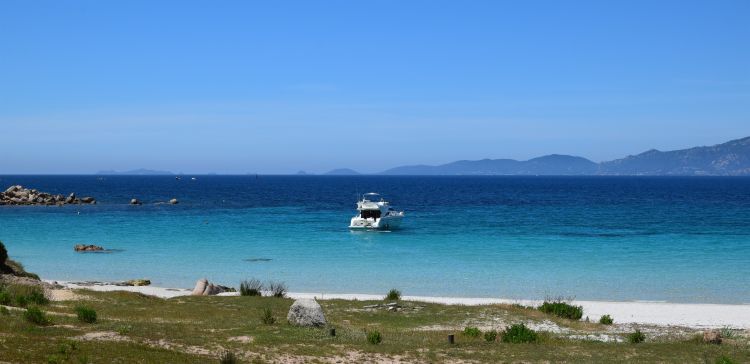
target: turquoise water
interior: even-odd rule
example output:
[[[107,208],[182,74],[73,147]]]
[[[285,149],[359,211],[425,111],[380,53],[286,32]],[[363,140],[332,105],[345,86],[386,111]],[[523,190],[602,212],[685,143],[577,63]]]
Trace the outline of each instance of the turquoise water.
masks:
[[[17,183],[44,191],[94,196],[101,202],[94,206],[36,207],[0,207],[0,237],[13,257],[48,280],[120,280],[149,277],[156,286],[191,287],[199,277],[233,286],[246,277],[284,281],[294,292],[383,293],[394,287],[409,295],[526,298],[564,295],[589,300],[645,300],[681,302],[750,303],[750,178],[524,177],[382,177],[198,176],[196,181],[169,177],[21,176],[0,176],[0,189]],[[351,232],[346,227],[354,212],[356,192],[381,191],[397,207],[407,211],[403,229],[387,232]],[[71,247],[80,243],[101,245],[118,251],[108,254],[76,254]],[[153,204],[174,197],[182,201],[178,206]],[[148,202],[142,206],[127,206],[132,196]]]

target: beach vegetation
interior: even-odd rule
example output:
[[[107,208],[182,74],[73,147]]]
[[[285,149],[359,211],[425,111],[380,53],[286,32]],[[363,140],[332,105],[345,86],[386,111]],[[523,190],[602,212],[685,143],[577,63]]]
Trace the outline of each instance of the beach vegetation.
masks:
[[[464,335],[470,337],[475,338],[480,336],[481,335],[481,331],[476,327],[465,327],[464,332],[463,330]]]
[[[1,286],[0,289],[0,305],[10,305],[11,301],[12,303],[12,298],[9,292],[3,291]]]
[[[36,306],[32,306],[27,309],[24,313],[24,319],[29,322],[37,325],[44,326],[48,325],[52,322],[46,315],[46,313]]]
[[[644,334],[638,329],[636,329],[636,331],[632,333],[628,334],[626,338],[629,343],[634,344],[640,343],[644,342],[646,338]]]
[[[5,305],[10,305],[18,307],[26,307],[28,304],[33,303],[39,305],[45,305],[49,303],[49,301],[45,296],[42,290],[38,286],[16,284],[0,285],[0,304]]]
[[[116,332],[120,335],[124,336],[128,334],[129,334],[132,329],[132,326],[130,325],[118,325],[115,329]]]
[[[5,307],[3,306],[1,307],[0,308],[0,315],[6,316],[10,315],[10,311]]]
[[[503,332],[501,336],[501,341],[505,343],[532,343],[537,342],[539,336],[537,332],[527,327],[522,323],[520,324],[515,324],[506,328]]]
[[[381,343],[382,341],[382,336],[380,332],[378,331],[369,331],[367,334],[367,341],[371,344],[376,345]]]
[[[615,322],[614,321],[610,315],[606,314],[600,317],[599,323],[605,325],[611,325]]]
[[[401,293],[399,290],[395,289],[391,289],[387,294],[385,298],[385,300],[389,300],[393,301],[400,300],[401,298]]]
[[[724,338],[731,339],[736,337],[738,331],[734,329],[728,327],[724,327],[719,330],[719,332],[722,338]]]
[[[17,307],[27,307],[29,300],[27,296],[23,295],[19,295],[14,297],[14,305]]]
[[[233,352],[229,351],[223,351],[219,356],[219,360],[220,364],[235,364],[239,362],[236,356]]]
[[[269,308],[264,308],[262,311],[261,318],[261,322],[266,325],[272,325],[276,322],[276,318],[273,315],[273,311]]]
[[[496,341],[498,334],[499,333],[495,330],[492,330],[485,332],[484,337],[485,341],[489,342],[493,342]]]
[[[241,296],[262,296],[263,285],[260,280],[254,279],[245,280],[240,283],[240,292]]]
[[[737,362],[733,360],[729,357],[725,355],[723,355],[716,359],[715,363],[718,364],[737,364]]]
[[[91,308],[84,306],[76,306],[75,310],[78,320],[85,323],[95,323],[97,320],[97,314],[95,310]]]
[[[578,306],[572,305],[562,300],[548,301],[546,299],[538,309],[542,312],[549,314],[552,314],[558,317],[574,320],[580,320],[583,315],[583,310],[582,306]]]
[[[267,285],[268,290],[269,290],[272,297],[284,298],[285,297],[288,290],[287,286],[284,282],[270,281]]]

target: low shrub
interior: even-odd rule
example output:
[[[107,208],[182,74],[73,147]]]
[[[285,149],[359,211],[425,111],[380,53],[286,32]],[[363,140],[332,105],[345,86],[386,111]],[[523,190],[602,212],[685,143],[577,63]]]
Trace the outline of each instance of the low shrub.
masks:
[[[28,297],[24,295],[19,295],[14,297],[14,305],[18,307],[26,307],[28,304]]]
[[[219,358],[220,364],[233,364],[238,363],[238,360],[234,353],[229,351],[225,351],[220,354]]]
[[[273,315],[272,310],[268,308],[264,308],[261,317],[261,322],[264,324],[269,325],[273,325],[276,321],[275,317]]]
[[[632,344],[635,344],[644,342],[646,337],[645,336],[639,329],[636,329],[636,331],[627,335],[627,341]]]
[[[506,328],[502,334],[501,338],[502,342],[509,343],[532,343],[538,341],[538,334],[533,330],[527,327],[523,324],[516,324]]]
[[[77,315],[78,320],[85,323],[95,323],[97,320],[97,314],[95,310],[88,307],[82,306],[75,307],[75,311]]]
[[[118,334],[123,336],[129,334],[132,328],[130,325],[120,325],[116,327],[116,331]]]
[[[539,308],[539,310],[545,313],[549,314],[553,314],[559,317],[574,320],[580,320],[583,315],[583,310],[582,306],[574,306],[562,301],[544,301],[542,305]]]
[[[241,296],[262,296],[263,284],[259,280],[255,279],[251,279],[249,280],[245,280],[240,283],[240,292]]]
[[[367,341],[371,344],[377,345],[377,344],[381,343],[382,339],[382,337],[379,331],[371,331],[367,333]]]
[[[47,299],[43,292],[37,289],[34,289],[29,293],[28,297],[28,301],[32,303],[34,303],[38,305],[45,305],[49,303],[49,299]]]
[[[484,336],[485,341],[489,342],[493,342],[496,341],[497,337],[498,334],[496,330],[492,330],[485,333]]]
[[[385,300],[392,300],[392,301],[401,299],[401,293],[399,290],[395,289],[391,289],[388,293],[385,298]]]
[[[0,287],[0,305],[10,305],[12,301],[12,298],[10,294],[9,293],[2,290],[2,287]]]
[[[466,327],[463,332],[466,336],[475,338],[480,336],[481,335],[481,331],[478,328],[474,327]]]
[[[34,306],[27,309],[23,316],[26,321],[42,326],[49,325],[51,322],[43,311],[37,307]]]
[[[282,298],[286,296],[287,291],[287,287],[285,283],[281,282],[270,281],[267,286],[269,291],[271,292],[271,296],[276,297]]]
[[[611,325],[615,322],[614,321],[609,314],[601,316],[599,323],[605,325]]]
[[[719,330],[721,337],[724,338],[731,339],[736,337],[737,335],[737,331],[733,329],[728,327],[724,327]]]
[[[5,307],[0,307],[0,314],[5,316],[10,315],[10,311]]]
[[[715,363],[718,364],[736,364],[737,362],[728,357],[724,355],[722,355],[722,356],[716,359]]]

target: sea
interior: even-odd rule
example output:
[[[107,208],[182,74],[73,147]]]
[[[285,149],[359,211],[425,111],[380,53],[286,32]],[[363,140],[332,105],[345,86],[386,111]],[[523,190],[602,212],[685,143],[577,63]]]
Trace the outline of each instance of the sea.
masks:
[[[13,258],[44,279],[74,281],[115,281],[147,277],[155,286],[191,288],[199,278],[235,287],[244,279],[285,282],[291,292],[384,294],[393,287],[407,295],[453,297],[491,297],[515,299],[574,298],[582,300],[750,304],[750,177],[605,177],[481,176],[189,176],[22,176],[4,175],[0,177],[0,190],[18,184],[45,192],[95,197],[97,205],[0,207],[0,238]],[[395,207],[406,212],[402,228],[390,231],[349,231],[348,224],[355,212],[357,196],[366,192],[378,192]],[[75,244],[97,244],[111,250],[107,253],[75,253]],[[127,204],[133,197],[145,202],[140,207]],[[176,206],[164,203],[172,198],[180,200]]]

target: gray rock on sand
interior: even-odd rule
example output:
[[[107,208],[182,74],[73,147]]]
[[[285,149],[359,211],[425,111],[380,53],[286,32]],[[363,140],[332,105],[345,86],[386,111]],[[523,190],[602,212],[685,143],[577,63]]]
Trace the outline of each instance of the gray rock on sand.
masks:
[[[180,202],[175,198],[172,199],[168,201],[170,202],[168,203],[173,204],[177,204]]]
[[[296,326],[313,327],[326,326],[326,320],[321,306],[313,299],[298,299],[293,303],[288,312],[287,319],[289,323]]]

